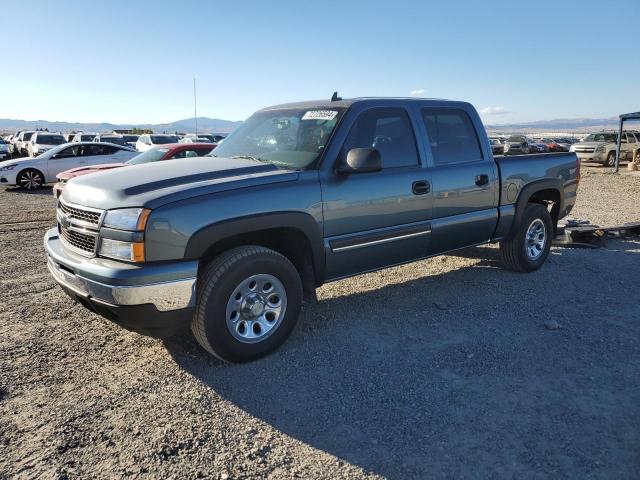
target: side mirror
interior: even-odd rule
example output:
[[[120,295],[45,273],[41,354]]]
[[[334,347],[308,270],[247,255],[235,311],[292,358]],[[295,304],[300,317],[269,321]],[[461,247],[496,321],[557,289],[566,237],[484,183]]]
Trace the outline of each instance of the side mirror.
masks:
[[[377,172],[382,169],[382,161],[380,153],[377,149],[371,148],[354,148],[349,151],[346,158],[346,162],[342,164],[338,167],[338,172],[347,174],[354,173],[364,173]]]

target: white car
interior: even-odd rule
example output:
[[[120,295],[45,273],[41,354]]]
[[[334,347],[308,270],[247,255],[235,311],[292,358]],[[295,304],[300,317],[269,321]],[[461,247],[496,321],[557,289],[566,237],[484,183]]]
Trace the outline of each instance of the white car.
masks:
[[[106,134],[98,134],[93,140],[94,142],[103,143],[111,143],[124,146],[129,146],[125,140],[122,135]]]
[[[14,151],[17,156],[23,156],[27,154],[27,145],[35,131],[22,131],[18,136],[14,144]]]
[[[30,157],[35,157],[57,146],[67,143],[63,135],[59,134],[39,131],[32,135],[27,147],[27,155]]]
[[[74,143],[67,143],[53,148],[35,158],[25,158],[0,162],[0,185],[10,186],[15,185],[20,186],[28,190],[35,190],[47,183],[55,183],[57,174],[72,168],[109,163],[122,163],[139,154],[131,148],[108,143],[76,142]]]
[[[177,135],[163,134],[144,134],[139,137],[136,143],[136,149],[140,152],[144,152],[156,146],[175,143],[179,143],[179,138]]]
[[[90,142],[99,134],[95,133],[89,133],[81,132],[75,134],[72,139],[71,142]]]
[[[11,153],[9,149],[9,142],[8,144],[6,140],[0,138],[0,160],[9,159],[11,158]]]
[[[122,136],[125,142],[133,148],[136,148],[136,143],[139,138],[139,135],[135,134],[123,134]]]

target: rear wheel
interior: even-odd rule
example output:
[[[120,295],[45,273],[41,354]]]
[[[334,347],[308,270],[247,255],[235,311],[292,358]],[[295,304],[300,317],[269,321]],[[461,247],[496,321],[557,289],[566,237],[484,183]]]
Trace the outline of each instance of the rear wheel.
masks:
[[[531,272],[540,268],[548,256],[553,236],[553,225],[550,213],[544,205],[536,204],[527,204],[522,219],[508,239],[500,242],[500,250],[503,263],[508,270],[519,272]]]
[[[297,322],[302,302],[302,283],[296,268],[287,258],[275,251],[259,246],[242,246],[227,251],[212,261],[198,278],[198,300],[196,310],[191,326],[195,337],[202,347],[220,359],[233,362],[244,362],[256,359],[273,351],[285,341]]]
[[[40,188],[44,185],[44,178],[43,174],[39,171],[35,169],[28,169],[21,172],[20,173],[17,178],[17,182],[19,186],[27,190],[36,190]]]

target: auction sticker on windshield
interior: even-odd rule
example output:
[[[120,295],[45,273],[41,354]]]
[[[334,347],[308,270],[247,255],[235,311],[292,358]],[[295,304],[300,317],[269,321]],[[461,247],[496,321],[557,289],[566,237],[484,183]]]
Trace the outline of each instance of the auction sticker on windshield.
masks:
[[[337,111],[325,110],[317,110],[313,111],[307,111],[302,118],[302,120],[333,120],[338,113]]]

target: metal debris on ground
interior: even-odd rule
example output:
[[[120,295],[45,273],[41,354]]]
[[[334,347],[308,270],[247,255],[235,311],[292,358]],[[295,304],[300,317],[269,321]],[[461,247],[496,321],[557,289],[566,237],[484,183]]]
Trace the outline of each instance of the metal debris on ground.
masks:
[[[553,243],[554,246],[570,248],[599,248],[605,245],[608,238],[624,238],[640,236],[640,222],[627,223],[621,226],[611,227],[601,227],[597,225],[593,225],[587,220],[581,220],[569,219],[563,224],[558,226],[557,236]]]

